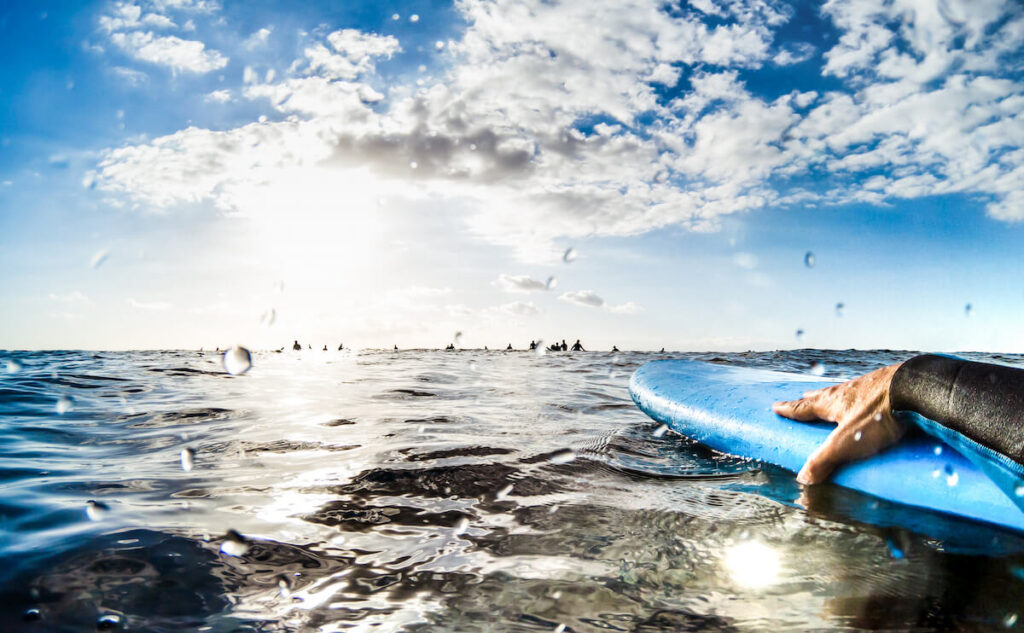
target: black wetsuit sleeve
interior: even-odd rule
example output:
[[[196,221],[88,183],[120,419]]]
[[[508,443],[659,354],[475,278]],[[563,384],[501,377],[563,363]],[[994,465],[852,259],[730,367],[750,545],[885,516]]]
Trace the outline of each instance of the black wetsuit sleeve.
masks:
[[[988,448],[1007,456],[1019,464],[1024,464],[1024,369],[1020,369],[937,355],[922,355],[910,359],[902,364],[894,374],[890,388],[891,405],[894,411],[913,411],[963,435]]]

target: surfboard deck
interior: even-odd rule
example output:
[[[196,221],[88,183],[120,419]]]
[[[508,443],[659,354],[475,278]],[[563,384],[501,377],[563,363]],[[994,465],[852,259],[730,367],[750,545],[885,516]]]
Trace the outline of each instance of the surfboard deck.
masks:
[[[824,441],[835,425],[821,422],[807,423],[785,419],[771,411],[772,402],[800,398],[804,391],[830,386],[839,381],[811,376],[685,360],[657,360],[641,366],[630,378],[629,391],[636,405],[650,417],[683,435],[723,453],[776,465],[797,473],[810,454]],[[929,436],[913,434],[875,457],[841,466],[831,477],[832,483],[883,499],[1024,531],[1024,514],[987,476],[954,449]]]

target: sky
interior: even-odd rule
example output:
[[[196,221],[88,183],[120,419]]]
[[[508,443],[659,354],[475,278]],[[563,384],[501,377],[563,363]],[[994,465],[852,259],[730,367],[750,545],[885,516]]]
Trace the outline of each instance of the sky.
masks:
[[[797,3],[751,0],[664,2],[637,0],[510,0],[295,2],[193,0],[5,3],[0,12],[0,349],[277,348],[298,339],[315,347],[445,347],[494,347],[579,338],[588,349],[756,350],[816,347],[1024,352],[1024,11],[1020,3],[989,0],[837,0]]]

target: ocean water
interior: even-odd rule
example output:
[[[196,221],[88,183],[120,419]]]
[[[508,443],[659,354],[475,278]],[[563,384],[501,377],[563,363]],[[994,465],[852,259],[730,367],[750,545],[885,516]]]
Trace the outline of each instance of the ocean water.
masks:
[[[802,492],[791,473],[711,452],[659,427],[634,407],[626,390],[630,372],[649,359],[674,357],[805,372],[818,362],[828,375],[847,378],[910,356],[899,351],[796,351],[735,354],[570,353],[402,351],[254,353],[252,370],[238,377],[225,372],[219,354],[188,351],[3,353],[0,363],[0,631],[609,631],[1006,630],[1024,616],[1024,536],[881,502],[827,485]],[[1024,366],[1024,356],[978,355],[974,358]]]

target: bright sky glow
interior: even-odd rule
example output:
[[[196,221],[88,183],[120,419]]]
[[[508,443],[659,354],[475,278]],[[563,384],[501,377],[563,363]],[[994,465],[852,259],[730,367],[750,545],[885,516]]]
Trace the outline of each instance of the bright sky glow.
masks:
[[[1024,8],[1007,0],[831,0],[819,4],[764,0],[702,0],[681,4],[636,0],[458,0],[454,2],[242,3],[201,0],[141,0],[66,4],[8,3],[0,11],[0,261],[0,348],[279,347],[297,339],[315,346],[443,347],[461,330],[463,346],[523,347],[532,339],[582,339],[587,348],[731,350],[809,347],[1024,351],[1024,28]]]

